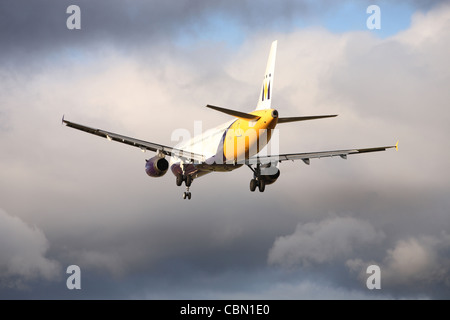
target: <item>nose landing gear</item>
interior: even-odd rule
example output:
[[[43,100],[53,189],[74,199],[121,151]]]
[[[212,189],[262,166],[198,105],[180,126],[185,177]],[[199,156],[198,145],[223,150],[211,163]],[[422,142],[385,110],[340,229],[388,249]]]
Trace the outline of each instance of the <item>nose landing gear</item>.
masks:
[[[176,177],[176,182],[177,186],[181,186],[184,181],[186,186],[186,190],[183,194],[183,199],[187,199],[190,200],[192,196],[190,190],[189,190],[193,180],[192,176],[183,174],[178,174]]]
[[[191,198],[191,192],[189,191],[189,187],[187,187],[187,191],[183,193],[183,199],[187,199],[190,200]]]

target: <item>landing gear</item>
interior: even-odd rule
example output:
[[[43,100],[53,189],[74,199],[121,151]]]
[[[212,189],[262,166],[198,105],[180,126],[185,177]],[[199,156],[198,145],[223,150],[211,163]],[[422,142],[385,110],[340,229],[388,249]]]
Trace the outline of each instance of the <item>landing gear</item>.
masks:
[[[193,176],[187,175],[185,179],[185,183],[186,187],[190,187],[190,184],[191,186],[193,180],[192,177]]]
[[[181,174],[177,174],[176,177],[176,184],[177,186],[181,186],[183,182],[183,175]]]
[[[189,175],[188,177],[190,178],[190,182],[188,186],[188,184],[187,179],[185,183],[186,185],[186,190],[183,194],[183,199],[186,199],[190,200],[191,198],[191,192],[189,191],[190,187],[190,183],[192,183],[192,179]]]
[[[187,199],[190,200],[191,198],[191,192],[187,192],[189,191],[183,193],[183,199]]]
[[[250,182],[250,191],[253,192],[255,191],[258,184],[258,181],[256,179],[252,179]]]
[[[250,182],[250,191],[253,192],[255,191],[257,187],[260,192],[264,192],[265,190],[265,184],[266,186],[265,180],[259,179],[252,179]]]
[[[260,192],[264,192],[265,190],[266,181],[261,178],[260,166],[259,163],[255,169],[254,169],[250,166],[252,165],[248,165],[251,170],[252,170],[254,174],[254,178],[250,180],[250,191],[253,192],[255,191],[257,187]]]
[[[265,190],[265,181],[260,179],[259,181],[258,179],[258,188],[260,192],[264,192]]]
[[[177,174],[176,177],[176,184],[177,186],[181,186],[184,180],[186,186],[186,190],[183,194],[183,199],[187,199],[190,200],[192,196],[190,191],[189,190],[193,180],[192,176],[183,174]]]

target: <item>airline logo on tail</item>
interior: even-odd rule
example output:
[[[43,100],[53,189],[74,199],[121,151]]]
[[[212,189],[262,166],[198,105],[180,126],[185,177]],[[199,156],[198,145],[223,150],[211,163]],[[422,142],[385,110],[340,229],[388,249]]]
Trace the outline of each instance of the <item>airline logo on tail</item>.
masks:
[[[273,81],[275,64],[277,45],[277,41],[274,41],[271,46],[269,56],[266,67],[265,74],[262,85],[260,97],[258,101],[256,110],[271,109],[271,91],[273,88]]]
[[[266,76],[264,82],[262,93],[261,101],[270,100],[270,82],[271,74],[267,75]]]

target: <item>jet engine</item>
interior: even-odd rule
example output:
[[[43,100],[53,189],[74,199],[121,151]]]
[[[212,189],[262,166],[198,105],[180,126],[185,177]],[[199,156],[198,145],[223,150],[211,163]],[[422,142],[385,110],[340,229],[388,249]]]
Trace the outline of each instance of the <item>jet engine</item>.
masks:
[[[160,177],[164,175],[167,171],[169,167],[169,165],[168,161],[164,158],[157,155],[157,156],[154,157],[148,160],[146,160],[145,170],[148,175],[152,177]]]

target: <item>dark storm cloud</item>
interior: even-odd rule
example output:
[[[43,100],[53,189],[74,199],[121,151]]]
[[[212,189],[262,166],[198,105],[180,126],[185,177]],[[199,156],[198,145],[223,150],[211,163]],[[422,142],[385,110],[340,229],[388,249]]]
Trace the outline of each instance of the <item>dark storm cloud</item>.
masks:
[[[202,38],[203,34],[208,34],[207,41],[221,42],[228,41],[215,35],[228,35],[232,38],[258,29],[269,30],[274,26],[294,24],[294,15],[306,16],[312,9],[317,10],[321,5],[311,5],[301,1],[286,1],[282,2],[264,1],[247,1],[239,2],[194,0],[172,1],[122,1],[118,0],[106,1],[55,1],[51,0],[35,1],[20,0],[16,1],[9,0],[0,2],[0,37],[2,64],[15,70],[25,67],[29,73],[42,70],[52,65],[61,58],[77,59],[88,58],[93,54],[102,54],[105,47],[124,52],[138,52],[143,55],[143,49],[147,58],[152,55],[158,44],[170,44]],[[67,6],[77,4],[81,10],[81,30],[67,30],[66,22],[70,14],[66,13]]]
[[[0,3],[0,41],[3,64],[16,68],[22,65],[35,64],[37,69],[45,67],[44,63],[50,63],[68,54],[73,58],[79,58],[101,50],[105,46],[111,46],[118,50],[126,52],[136,48],[151,50],[158,43],[172,43],[202,39],[215,42],[229,41],[239,36],[241,41],[255,30],[268,32],[274,29],[292,31],[301,22],[310,22],[314,25],[323,17],[337,9],[341,4],[331,0],[313,1],[241,1],[237,2],[223,1],[190,0],[174,1],[146,1],[142,0],[130,1],[113,0],[109,1],[75,1],[63,0],[59,1],[49,0],[36,1],[20,0],[7,0]],[[67,30],[66,21],[70,15],[65,10],[73,3],[81,8],[81,30]],[[427,1],[405,2],[409,5],[427,9],[437,2]]]
[[[238,32],[256,29],[269,30],[280,25],[295,26],[296,20],[322,15],[335,9],[337,5],[334,1],[325,0],[319,1],[244,1],[239,2],[194,0],[170,1],[146,1],[142,0],[130,1],[113,0],[109,1],[75,1],[63,0],[59,1],[49,0],[36,1],[20,0],[7,0],[0,3],[0,42],[2,46],[2,55],[9,51],[18,52],[38,53],[42,50],[57,50],[64,46],[69,47],[92,44],[113,43],[120,47],[133,46],[148,46],[154,41],[172,41],[178,36],[200,34],[211,28],[221,29],[236,28]],[[69,15],[65,11],[69,5],[78,5],[81,9],[81,30],[71,31],[66,28],[66,22]],[[213,25],[217,20],[221,21],[221,26]]]
[[[109,1],[22,1],[3,1],[0,5],[0,40],[3,49],[18,50],[39,50],[43,48],[57,48],[63,45],[78,45],[82,43],[88,44],[93,41],[106,42],[118,42],[122,45],[134,43],[147,45],[157,39],[170,39],[179,32],[192,32],[189,23],[209,25],[208,14],[218,10],[225,15],[234,13],[234,7],[227,2],[195,1],[121,1],[117,0]],[[77,4],[81,9],[81,31],[69,31],[66,27],[66,21],[69,16],[66,12],[67,6]],[[244,2],[241,7],[248,8]]]

